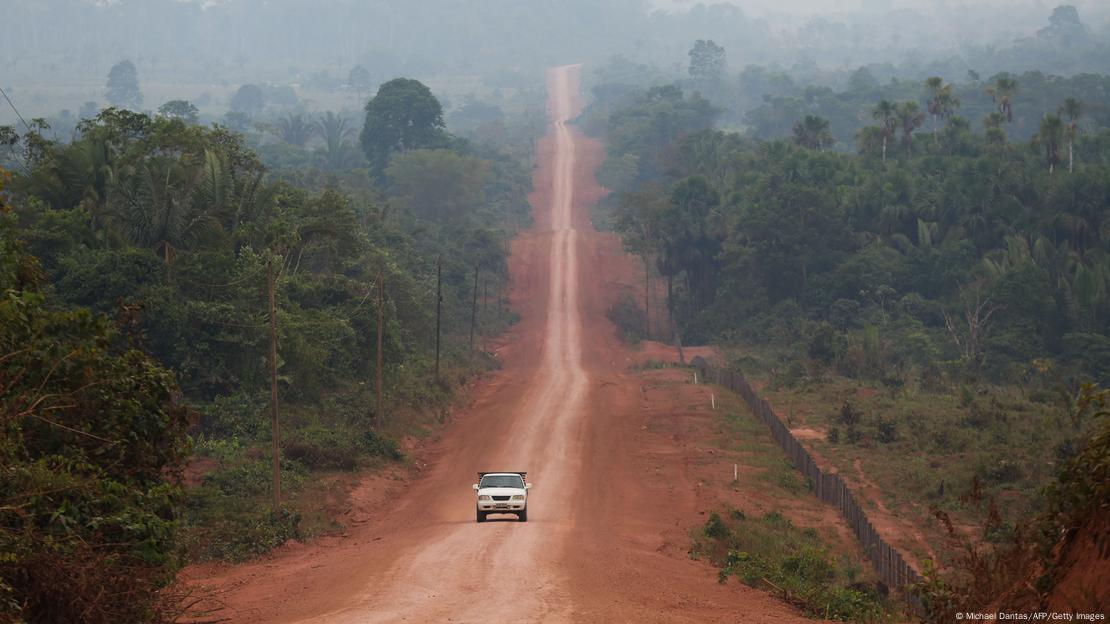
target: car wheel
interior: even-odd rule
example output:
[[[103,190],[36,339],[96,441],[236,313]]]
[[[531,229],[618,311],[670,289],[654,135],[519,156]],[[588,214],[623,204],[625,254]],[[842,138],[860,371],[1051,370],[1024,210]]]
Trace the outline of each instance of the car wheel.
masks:
[[[527,509],[525,508],[524,510],[518,513],[518,518],[520,522],[527,522]]]
[[[476,520],[479,524],[486,521],[486,512],[483,512],[477,509],[476,514]]]

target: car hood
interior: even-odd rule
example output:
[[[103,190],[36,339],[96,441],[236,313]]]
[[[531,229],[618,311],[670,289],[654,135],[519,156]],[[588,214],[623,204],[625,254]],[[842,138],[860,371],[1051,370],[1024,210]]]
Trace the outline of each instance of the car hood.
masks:
[[[510,495],[521,495],[525,494],[525,489],[520,488],[492,487],[490,488],[482,488],[477,491],[481,495],[495,495],[499,496]]]

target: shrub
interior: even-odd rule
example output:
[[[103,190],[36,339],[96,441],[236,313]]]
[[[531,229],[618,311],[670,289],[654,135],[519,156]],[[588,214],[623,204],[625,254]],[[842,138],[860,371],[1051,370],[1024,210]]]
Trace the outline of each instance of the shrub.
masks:
[[[381,457],[389,460],[398,461],[404,458],[404,454],[398,448],[396,442],[373,430],[367,430],[363,435],[361,439],[361,444],[364,451],[371,456],[376,457]]]
[[[353,448],[346,446],[326,448],[310,441],[289,441],[283,443],[282,447],[284,456],[300,463],[311,469],[322,470],[336,469],[348,471],[355,470],[358,466],[357,454]]]
[[[853,425],[847,426],[845,437],[846,441],[850,444],[856,444],[860,442],[862,438],[862,433]]]
[[[898,436],[897,429],[897,422],[892,419],[883,417],[876,422],[877,438],[881,443],[891,443],[897,440]]]
[[[830,364],[843,353],[847,345],[845,338],[834,329],[830,324],[820,324],[807,345],[807,352],[810,358],[820,361],[826,364]]]
[[[853,407],[850,402],[845,402],[842,406],[838,414],[838,420],[840,423],[851,427],[858,424],[861,420],[862,416],[862,412]]]
[[[617,328],[622,340],[629,343],[636,343],[645,337],[646,317],[644,312],[629,292],[622,292],[615,303],[607,312],[607,317]]]
[[[724,523],[720,515],[716,512],[712,512],[709,517],[704,528],[705,534],[712,538],[719,539],[727,536],[729,532],[728,528]]]
[[[806,377],[806,371],[802,363],[796,360],[791,360],[783,369],[775,371],[771,383],[771,388],[775,390],[785,388],[792,389],[798,386]]]
[[[882,592],[864,583],[857,582],[858,567],[831,557],[814,529],[799,529],[780,513],[772,511],[759,518],[751,518],[737,513],[725,514],[711,513],[695,542],[692,555],[705,555],[720,567],[719,579],[723,584],[733,575],[749,586],[765,589],[772,588],[813,616],[846,621],[869,621],[884,619],[891,611]]]
[[[179,402],[174,376],[138,351],[124,348],[122,339],[105,318],[83,311],[61,311],[34,287],[34,262],[24,257],[8,234],[6,215],[0,209],[0,401],[5,415],[0,424],[0,541],[0,621],[113,623],[164,621],[165,603],[157,590],[172,581],[177,562],[173,547],[176,529],[174,511],[181,498],[181,490],[168,480],[182,468],[188,449],[188,411]]]
[[[265,404],[260,398],[244,391],[235,394],[216,397],[202,412],[200,423],[201,430],[210,435],[223,438],[237,437],[245,439],[252,439],[259,435],[267,421],[262,417]]]
[[[1022,476],[1023,472],[1020,465],[1016,462],[1008,458],[996,456],[980,463],[976,469],[976,473],[984,483],[996,484],[1011,483],[1019,480]]]

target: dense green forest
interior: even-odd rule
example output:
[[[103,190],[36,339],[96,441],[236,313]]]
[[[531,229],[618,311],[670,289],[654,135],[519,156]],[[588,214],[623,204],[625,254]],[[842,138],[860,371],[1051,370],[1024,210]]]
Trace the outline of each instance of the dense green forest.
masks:
[[[400,78],[383,85],[368,103],[361,133],[333,113],[275,120],[279,142],[261,143],[269,168],[243,135],[221,126],[200,126],[187,114],[145,115],[111,107],[80,123],[73,141],[54,141],[44,121],[3,130],[5,158],[0,319],[0,398],[5,406],[0,489],[0,614],[28,613],[54,621],[110,622],[155,620],[164,606],[153,593],[182,562],[213,557],[239,559],[334,526],[313,504],[328,475],[402,459],[401,437],[419,436],[448,410],[455,392],[473,373],[497,364],[480,342],[513,321],[505,300],[507,238],[527,220],[532,131],[500,124],[489,142],[448,134],[440,104],[423,83]],[[270,364],[275,365],[281,432],[282,508],[270,509]],[[183,493],[180,475],[190,451],[208,462]],[[385,388],[381,412],[376,409],[375,384],[379,374]],[[276,362],[271,356],[270,321],[276,325]],[[267,301],[272,283],[275,316],[271,320]]]
[[[1061,495],[1078,472],[1105,472],[1106,394],[1085,383],[1106,384],[1110,375],[1110,249],[1107,229],[1110,203],[1110,129],[1099,115],[1110,102],[1100,87],[1083,90],[1091,100],[1072,98],[1081,84],[1104,85],[1105,77],[1027,79],[1023,77],[998,76],[981,86],[992,108],[978,131],[957,106],[965,91],[936,77],[915,86],[893,85],[905,96],[892,102],[884,89],[850,93],[856,107],[872,94],[865,119],[853,117],[851,149],[837,149],[837,124],[805,109],[796,111],[788,130],[731,132],[713,129],[723,111],[699,93],[672,85],[638,88],[621,83],[596,83],[593,102],[578,123],[606,140],[608,155],[597,176],[612,191],[599,220],[619,232],[627,249],[641,257],[646,274],[665,281],[665,309],[646,313],[647,301],[611,314],[627,336],[651,335],[682,344],[713,344],[723,347],[731,365],[755,380],[794,426],[816,427],[822,438],[810,444],[843,472],[866,470],[891,507],[916,526],[936,527],[943,577],[932,573],[920,590],[938,615],[957,605],[985,605],[1006,588],[1029,581],[1021,575],[1038,568],[1040,592],[1053,587],[1048,552],[1063,552],[1057,540],[1096,518],[1106,491],[1085,486]],[[1039,117],[1031,139],[1015,130],[1017,97],[1027,89],[1061,96]],[[951,522],[973,527],[985,515],[985,529],[965,551]],[[790,113],[770,102],[765,108],[780,116]]]
[[[878,330],[892,349],[852,363],[861,373],[902,378],[946,361],[966,372],[998,379],[1029,374],[1047,362],[1072,374],[1102,379],[1110,372],[1107,314],[1108,265],[1104,220],[1110,189],[1109,132],[1082,130],[1087,103],[1064,99],[1060,113],[1044,116],[1032,142],[1010,140],[1009,105],[1001,95],[986,132],[976,133],[965,119],[932,103],[876,101],[872,105],[873,123],[857,133],[855,155],[831,151],[831,122],[814,115],[796,118],[791,140],[766,141],[711,129],[716,110],[697,94],[686,96],[675,86],[617,95],[619,104],[599,102],[603,122],[587,114],[584,124],[604,132],[610,154],[598,177],[617,192],[614,220],[631,248],[653,264],[672,286],[671,306],[685,341],[701,342],[735,336],[764,341],[812,327],[827,343],[821,357],[841,360],[853,331]],[[936,132],[931,132],[929,110],[939,110]]]

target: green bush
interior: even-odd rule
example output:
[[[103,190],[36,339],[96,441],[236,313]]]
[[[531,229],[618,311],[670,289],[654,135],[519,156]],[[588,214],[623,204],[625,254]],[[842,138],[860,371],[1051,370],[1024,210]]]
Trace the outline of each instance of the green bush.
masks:
[[[709,517],[704,528],[705,534],[710,537],[719,539],[728,535],[729,530],[718,513],[716,512],[712,512]]]
[[[0,622],[79,622],[98,624],[165,621],[166,604],[157,590],[172,581],[178,563],[173,547],[177,525],[174,511],[183,493],[169,478],[183,467],[188,451],[188,411],[179,401],[174,375],[137,350],[130,349],[107,318],[84,311],[58,311],[56,303],[37,290],[37,267],[14,240],[8,214],[0,207],[0,410],[0,521]]]
[[[233,394],[217,396],[210,404],[203,408],[200,423],[201,430],[209,435],[225,438],[236,437],[246,439],[253,439],[265,429],[268,422],[265,416],[266,402],[258,396],[244,391]]]
[[[301,539],[300,514],[284,509],[276,515],[265,506],[253,505],[205,522],[203,526],[186,533],[186,540],[183,545],[192,560],[200,561],[214,559],[236,562],[243,561],[264,553],[283,544],[289,539]]]
[[[282,451],[284,456],[315,470],[337,470],[352,471],[358,467],[358,458],[356,450],[347,446],[328,448],[323,447],[311,441],[288,441],[282,443]]]
[[[398,461],[404,458],[404,454],[400,450],[395,441],[373,430],[367,430],[363,435],[361,439],[361,444],[364,451],[372,457],[379,457],[394,461]]]
[[[878,586],[858,582],[859,567],[849,562],[832,558],[815,530],[795,527],[791,521],[778,512],[772,511],[759,518],[750,518],[741,513],[712,513],[695,538],[692,555],[705,556],[720,567],[719,579],[723,584],[732,575],[751,587],[780,591],[812,616],[845,621],[873,621],[889,618],[894,611]]]
[[[894,419],[883,417],[876,420],[876,437],[880,442],[888,444],[894,442],[898,439],[898,423]]]
[[[634,344],[638,342],[645,337],[646,317],[644,312],[629,292],[622,292],[615,303],[607,312],[607,318],[616,326],[623,341]]]

